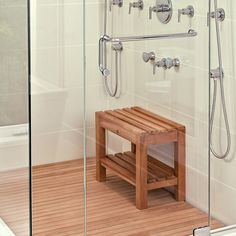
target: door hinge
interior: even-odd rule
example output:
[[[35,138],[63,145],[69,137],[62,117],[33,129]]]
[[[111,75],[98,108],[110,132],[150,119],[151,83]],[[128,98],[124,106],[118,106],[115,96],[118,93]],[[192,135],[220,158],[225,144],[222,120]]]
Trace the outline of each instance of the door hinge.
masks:
[[[211,228],[208,226],[203,227],[197,228],[193,230],[193,236],[210,236],[210,232]]]

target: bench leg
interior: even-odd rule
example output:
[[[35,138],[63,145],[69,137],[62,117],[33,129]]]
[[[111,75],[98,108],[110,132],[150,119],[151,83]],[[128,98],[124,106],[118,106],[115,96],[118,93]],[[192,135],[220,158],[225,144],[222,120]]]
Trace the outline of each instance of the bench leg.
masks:
[[[175,177],[176,175],[178,179],[178,183],[176,187],[175,185],[175,197],[177,201],[184,201],[185,199],[185,184],[186,186],[185,179],[185,174],[186,176],[185,169],[185,130],[181,131],[178,131],[178,140],[179,141],[175,142]]]
[[[133,143],[131,143],[131,151],[132,153],[136,153],[136,145]]]
[[[147,146],[143,144],[140,142],[139,141],[136,145],[136,208],[141,209],[139,210],[146,209],[147,207]]]
[[[100,122],[99,117],[96,113],[96,180],[101,182],[106,180],[106,168],[101,165],[101,158],[105,158],[106,152],[105,131],[105,129],[100,126]]]

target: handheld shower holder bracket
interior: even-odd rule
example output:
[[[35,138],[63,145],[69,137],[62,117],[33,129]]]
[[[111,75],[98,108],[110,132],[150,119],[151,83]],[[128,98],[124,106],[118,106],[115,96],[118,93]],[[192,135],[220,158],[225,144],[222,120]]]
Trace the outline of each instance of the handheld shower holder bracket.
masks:
[[[216,16],[217,20],[218,20],[222,22],[223,20],[224,22],[225,17],[226,13],[225,15],[225,10],[222,8],[218,8],[216,12],[211,12],[211,15],[210,13],[211,18],[215,18]]]
[[[214,79],[212,80],[217,80],[221,78],[224,78],[224,71],[222,70],[221,72],[219,66],[218,68],[214,69],[213,68],[210,72],[210,78]]]
[[[112,46],[112,50],[121,52],[123,50],[123,46],[122,42],[117,42],[119,43],[113,43]]]
[[[209,26],[209,22],[210,18],[214,19],[215,17],[219,22],[223,22],[225,20],[226,14],[224,9],[222,8],[218,8],[215,13],[215,11],[214,11],[209,14],[209,12],[206,14],[208,15],[207,18],[207,26]]]

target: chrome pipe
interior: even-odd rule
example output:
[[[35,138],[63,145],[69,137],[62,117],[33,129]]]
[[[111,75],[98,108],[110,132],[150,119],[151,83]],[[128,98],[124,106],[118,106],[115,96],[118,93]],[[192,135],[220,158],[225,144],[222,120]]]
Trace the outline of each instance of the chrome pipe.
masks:
[[[111,43],[118,42],[127,42],[140,41],[151,40],[166,39],[179,38],[192,37],[197,36],[197,32],[192,29],[190,29],[187,33],[183,33],[165,34],[155,35],[137,36],[133,36],[121,37],[117,37],[111,38],[106,36],[105,41],[108,42],[113,42]]]

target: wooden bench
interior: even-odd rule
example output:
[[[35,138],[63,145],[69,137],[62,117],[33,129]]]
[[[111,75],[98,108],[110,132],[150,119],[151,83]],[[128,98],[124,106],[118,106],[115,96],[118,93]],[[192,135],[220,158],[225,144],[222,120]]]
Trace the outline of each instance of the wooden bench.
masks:
[[[174,186],[174,191],[176,200],[181,201],[185,200],[185,127],[177,123],[139,107],[128,108],[96,112],[96,177],[97,181],[106,181],[106,167],[123,179],[136,187],[136,208],[143,209],[147,208],[147,194],[149,190],[166,187]],[[171,167],[148,155],[147,152],[149,144],[161,144],[174,142],[174,168]],[[131,151],[123,153],[119,153],[114,155],[106,155],[106,130],[110,131],[130,141],[131,143]]]

